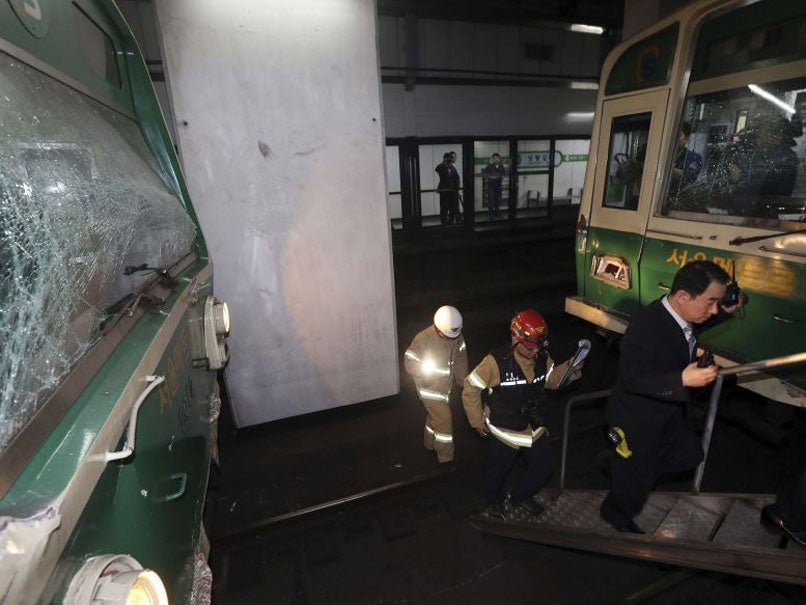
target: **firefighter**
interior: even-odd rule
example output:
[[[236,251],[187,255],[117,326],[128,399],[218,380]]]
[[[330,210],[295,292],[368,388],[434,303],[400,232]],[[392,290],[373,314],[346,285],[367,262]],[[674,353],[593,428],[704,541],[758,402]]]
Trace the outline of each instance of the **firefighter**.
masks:
[[[427,450],[435,452],[440,463],[447,463],[454,459],[454,449],[450,403],[450,396],[453,384],[461,386],[467,374],[467,361],[466,346],[462,333],[463,321],[461,313],[454,307],[446,305],[438,309],[433,318],[433,323],[416,335],[404,356],[405,371],[413,377],[418,395],[427,413],[424,432],[424,445]]]
[[[466,378],[463,393],[463,404],[469,423],[482,437],[492,434],[485,490],[488,514],[503,517],[508,505],[519,507],[534,516],[541,514],[545,508],[532,497],[549,481],[554,466],[544,419],[544,388],[554,389],[580,377],[581,365],[575,368],[569,377],[563,380],[572,359],[556,367],[548,352],[548,328],[544,319],[537,311],[530,309],[517,313],[510,323],[511,343],[488,354]],[[506,481],[509,470],[519,452],[525,455],[528,465],[520,481],[512,491],[507,506]]]

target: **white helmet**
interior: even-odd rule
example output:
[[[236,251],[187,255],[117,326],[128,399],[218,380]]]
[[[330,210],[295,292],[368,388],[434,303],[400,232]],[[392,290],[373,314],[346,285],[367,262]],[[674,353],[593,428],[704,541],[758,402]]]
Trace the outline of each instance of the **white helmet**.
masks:
[[[461,313],[453,306],[446,305],[439,308],[436,312],[433,319],[434,325],[438,331],[448,338],[456,338],[462,333],[463,321]]]

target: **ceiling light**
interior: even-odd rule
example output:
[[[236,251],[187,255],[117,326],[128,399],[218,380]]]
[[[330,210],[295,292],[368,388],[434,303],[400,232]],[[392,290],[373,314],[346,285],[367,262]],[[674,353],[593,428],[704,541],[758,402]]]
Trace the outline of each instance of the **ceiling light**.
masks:
[[[600,26],[589,25],[583,24],[572,24],[569,26],[569,30],[574,32],[601,35],[605,32],[604,28]]]
[[[599,86],[597,82],[572,81],[570,85],[570,89],[583,90],[598,90]]]
[[[791,114],[796,112],[795,108],[789,105],[764,89],[754,84],[749,84],[748,87],[753,93],[767,100]]]

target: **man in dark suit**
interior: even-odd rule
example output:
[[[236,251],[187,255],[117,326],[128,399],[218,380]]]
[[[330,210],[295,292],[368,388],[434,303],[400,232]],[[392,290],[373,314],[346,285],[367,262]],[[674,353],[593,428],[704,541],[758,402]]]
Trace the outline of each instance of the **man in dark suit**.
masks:
[[[491,157],[491,161],[482,171],[482,175],[487,196],[487,201],[490,218],[494,219],[497,215],[499,211],[502,193],[502,185],[505,175],[506,169],[501,163],[499,153],[493,153]]]
[[[443,225],[456,223],[459,222],[459,206],[458,201],[461,184],[459,175],[454,165],[458,155],[453,151],[447,152],[443,155],[443,162],[437,165],[435,169],[439,176],[438,190],[439,194],[440,210],[440,221]]]
[[[690,425],[689,410],[692,388],[707,386],[716,379],[717,366],[699,367],[695,359],[697,334],[729,318],[729,314],[747,301],[742,293],[738,303],[726,308],[720,306],[731,278],[722,268],[710,261],[697,261],[684,265],[675,275],[669,295],[653,302],[632,321],[622,340],[619,370],[607,409],[608,422],[624,441],[614,454],[611,469],[611,488],[601,506],[601,517],[620,531],[644,533],[633,519],[641,511],[656,480],[660,474],[687,471],[697,466],[703,458],[701,443]]]

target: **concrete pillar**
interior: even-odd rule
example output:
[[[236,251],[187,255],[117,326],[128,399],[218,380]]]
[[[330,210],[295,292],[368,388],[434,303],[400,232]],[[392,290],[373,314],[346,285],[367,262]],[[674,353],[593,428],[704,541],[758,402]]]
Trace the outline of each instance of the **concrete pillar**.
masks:
[[[215,264],[216,293],[230,304],[233,326],[230,341],[232,359],[227,372],[237,425],[244,426],[391,395],[398,391],[399,385],[390,231],[386,207],[383,131],[376,38],[376,12],[373,0],[173,0],[156,3],[167,79],[177,125],[177,138],[187,179]]]

